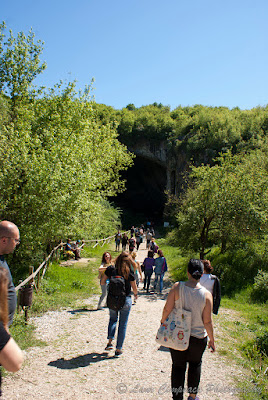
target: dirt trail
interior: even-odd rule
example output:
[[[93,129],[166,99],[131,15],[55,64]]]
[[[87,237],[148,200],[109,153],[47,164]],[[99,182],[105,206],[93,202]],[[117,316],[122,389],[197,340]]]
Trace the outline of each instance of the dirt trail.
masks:
[[[98,296],[91,296],[85,301],[78,302],[76,310],[70,309],[47,313],[41,317],[32,319],[37,328],[37,336],[47,342],[47,346],[32,348],[25,354],[25,361],[21,370],[15,374],[10,374],[3,379],[3,398],[7,400],[22,399],[56,399],[69,400],[100,399],[104,400],[120,399],[139,400],[160,399],[167,400],[172,398],[170,391],[170,379],[171,361],[169,352],[156,344],[155,337],[167,293],[169,289],[169,283],[166,279],[162,297],[155,294],[147,294],[140,288],[140,294],[136,305],[133,305],[129,319],[123,354],[119,358],[114,358],[114,352],[105,352],[109,316],[107,309],[96,311]],[[228,365],[217,352],[213,354],[207,350],[204,355],[200,391],[200,400],[235,400],[237,396],[232,379],[240,374],[236,366]],[[138,259],[142,261],[147,253],[144,243],[138,253]]]

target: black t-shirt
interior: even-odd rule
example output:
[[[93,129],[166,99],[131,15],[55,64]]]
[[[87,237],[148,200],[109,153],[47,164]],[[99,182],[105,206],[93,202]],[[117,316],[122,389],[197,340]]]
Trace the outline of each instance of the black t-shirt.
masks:
[[[130,271],[128,278],[129,279],[125,279],[126,296],[129,296],[131,292],[131,286],[130,282],[133,281],[135,281],[135,279],[134,275],[132,271]],[[116,276],[120,275],[117,270],[114,266],[110,266],[106,269],[105,273],[108,278],[109,278],[112,276]]]
[[[3,349],[9,340],[11,336],[10,335],[6,330],[4,327],[2,322],[0,322],[0,352]]]

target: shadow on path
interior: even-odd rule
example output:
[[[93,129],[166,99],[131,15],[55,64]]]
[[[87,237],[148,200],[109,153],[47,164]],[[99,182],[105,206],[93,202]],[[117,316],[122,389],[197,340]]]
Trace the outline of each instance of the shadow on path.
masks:
[[[68,360],[66,360],[63,358],[58,359],[54,361],[49,362],[48,365],[49,366],[55,367],[59,369],[75,369],[88,366],[91,364],[105,360],[109,359],[113,359],[117,357],[113,356],[109,356],[108,352],[105,352],[101,353],[92,353],[81,356],[75,357]]]
[[[161,345],[157,350],[159,351],[168,352],[169,352],[169,348],[165,347]]]
[[[82,313],[86,313],[100,311],[96,309],[92,309],[82,308],[81,309],[77,309],[68,311],[66,312],[74,315],[75,314]]]
[[[139,289],[138,290],[138,299],[139,297],[143,297],[145,298],[150,302],[156,301],[159,300],[166,300],[168,294],[166,293],[162,293],[160,296],[160,294],[155,292],[152,290],[150,290],[148,294],[146,291],[147,290]]]

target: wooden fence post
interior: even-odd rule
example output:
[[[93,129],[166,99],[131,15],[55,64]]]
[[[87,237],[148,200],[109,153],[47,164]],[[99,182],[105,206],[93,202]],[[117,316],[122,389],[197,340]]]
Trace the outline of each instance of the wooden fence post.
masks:
[[[18,291],[17,300],[17,313],[19,313],[20,301],[20,291]],[[22,280],[19,280],[19,283],[22,283]]]
[[[34,278],[34,277],[29,281],[29,285],[31,285],[35,287],[36,291],[38,291],[38,289],[35,283]],[[29,268],[29,276],[33,274],[34,272],[34,268],[35,267],[31,266]]]
[[[40,271],[39,269],[37,280],[37,291],[39,289],[40,277]]]
[[[33,274],[34,270],[34,268],[35,267],[31,266],[29,268],[29,276]],[[34,278],[32,278],[29,282],[29,284],[32,284],[34,282]]]

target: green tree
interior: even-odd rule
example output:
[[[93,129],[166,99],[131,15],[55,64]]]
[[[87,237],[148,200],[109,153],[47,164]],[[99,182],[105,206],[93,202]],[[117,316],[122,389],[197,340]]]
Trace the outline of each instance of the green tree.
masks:
[[[0,96],[0,182],[1,204],[0,218],[13,220],[20,228],[23,243],[17,256],[21,264],[30,262],[34,264],[40,261],[47,244],[68,236],[84,238],[93,238],[111,232],[119,223],[120,213],[109,204],[107,199],[124,189],[124,183],[120,177],[120,172],[132,165],[132,156],[118,140],[115,122],[100,121],[90,97],[90,87],[86,87],[84,95],[76,93],[74,82],[63,87],[61,83],[49,90],[44,90],[36,97],[30,93],[32,79],[42,71],[37,68],[37,58],[33,55],[40,54],[41,48],[33,48],[33,33],[28,42],[23,34],[19,34],[16,40],[12,35],[11,45],[2,58],[0,81],[2,92]],[[26,62],[30,53],[33,58],[33,68],[27,69],[19,64]],[[19,63],[15,68],[14,60]],[[1,35],[2,43],[6,43]]]
[[[202,259],[213,245],[220,245],[224,252],[228,245],[240,244],[255,237],[263,238],[267,231],[267,207],[268,171],[265,151],[256,151],[246,155],[233,156],[229,153],[219,159],[217,165],[211,166],[192,167],[189,186],[182,199],[182,205],[177,217],[178,227],[178,240],[185,247],[199,252]]]
[[[35,36],[32,30],[30,30],[27,37],[22,31],[18,33],[17,37],[14,37],[12,30],[9,31],[9,37],[6,39],[4,32],[6,28],[4,21],[0,26],[0,91],[10,97],[14,103],[19,96],[20,101],[27,99],[30,91],[33,87],[33,81],[46,67],[46,63],[40,61],[40,56],[43,50],[43,44],[39,39],[35,44]]]

